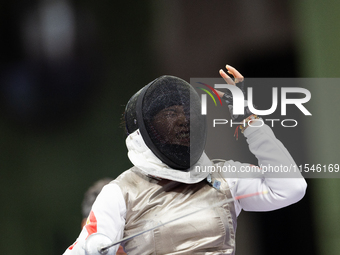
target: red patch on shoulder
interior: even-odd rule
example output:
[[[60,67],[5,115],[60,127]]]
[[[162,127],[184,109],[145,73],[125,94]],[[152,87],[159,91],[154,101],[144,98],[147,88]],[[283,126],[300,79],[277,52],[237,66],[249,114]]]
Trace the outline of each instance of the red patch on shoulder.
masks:
[[[86,223],[85,227],[88,233],[88,237],[87,235],[86,239],[92,234],[97,232],[97,221],[94,213],[92,212],[94,211],[91,211],[87,221],[87,225]]]

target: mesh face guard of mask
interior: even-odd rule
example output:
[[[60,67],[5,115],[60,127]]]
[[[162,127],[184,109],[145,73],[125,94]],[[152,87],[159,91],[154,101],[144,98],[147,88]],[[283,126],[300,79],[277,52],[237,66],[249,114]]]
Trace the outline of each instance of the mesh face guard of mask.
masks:
[[[164,163],[173,169],[184,170],[188,169],[198,161],[203,152],[206,140],[206,123],[205,116],[201,115],[201,108],[200,99],[197,93],[191,85],[182,79],[172,76],[161,76],[144,87],[131,97],[125,109],[126,132],[129,134],[139,129],[144,140],[149,149]]]

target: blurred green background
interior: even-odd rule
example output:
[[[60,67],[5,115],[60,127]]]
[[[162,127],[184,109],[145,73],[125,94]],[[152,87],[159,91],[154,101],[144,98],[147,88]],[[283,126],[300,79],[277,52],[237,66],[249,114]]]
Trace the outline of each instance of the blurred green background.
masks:
[[[339,77],[340,4],[336,1],[274,1],[264,0],[242,1],[224,1],[182,0],[106,1],[68,0],[32,1],[14,0],[0,3],[0,188],[1,200],[0,223],[1,229],[0,254],[61,254],[79,236],[81,219],[80,206],[85,190],[97,180],[104,177],[116,177],[131,166],[126,154],[124,130],[121,126],[121,117],[127,100],[141,87],[160,75],[171,74],[188,80],[192,77],[218,77],[218,70],[228,63],[234,66],[246,77]],[[338,179],[307,180],[309,185],[306,197],[296,205],[278,211],[263,213],[242,213],[239,219],[236,254],[337,254],[340,249],[340,204],[338,196],[340,188]],[[278,134],[279,138],[289,137],[286,145],[298,163],[318,158],[325,161],[337,158],[339,139],[334,133],[339,121],[334,119],[339,108],[339,89],[327,90],[320,86],[314,105],[314,109],[322,109],[322,101],[332,100],[333,111],[323,115],[324,119],[317,121],[310,118],[303,121],[303,128],[288,134]]]

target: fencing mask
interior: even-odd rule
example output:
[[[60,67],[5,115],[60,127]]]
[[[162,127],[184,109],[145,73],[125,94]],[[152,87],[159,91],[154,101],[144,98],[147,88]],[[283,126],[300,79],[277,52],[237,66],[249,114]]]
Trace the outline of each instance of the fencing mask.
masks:
[[[160,160],[171,168],[184,171],[188,169],[198,161],[202,154],[204,149],[206,138],[206,123],[205,116],[201,114],[201,107],[199,95],[189,83],[179,78],[172,76],[161,76],[150,83],[133,95],[127,104],[124,115],[127,133],[130,134],[139,129],[145,143],[148,147]]]

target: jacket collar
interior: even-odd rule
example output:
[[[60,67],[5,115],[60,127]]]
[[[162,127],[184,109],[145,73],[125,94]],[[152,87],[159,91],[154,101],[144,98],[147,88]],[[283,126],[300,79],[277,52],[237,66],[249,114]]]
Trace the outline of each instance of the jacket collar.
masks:
[[[153,153],[147,146],[144,141],[140,133],[139,129],[129,135],[126,140],[126,144],[128,151],[128,156],[131,162],[137,167],[145,174],[161,178],[184,183],[189,184],[197,183],[203,180],[208,176],[209,172],[199,172],[200,167],[205,166],[212,166],[213,164],[204,152],[196,164],[194,165],[186,172],[174,169],[171,168],[164,163],[156,156]]]

